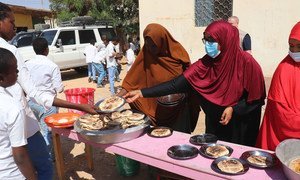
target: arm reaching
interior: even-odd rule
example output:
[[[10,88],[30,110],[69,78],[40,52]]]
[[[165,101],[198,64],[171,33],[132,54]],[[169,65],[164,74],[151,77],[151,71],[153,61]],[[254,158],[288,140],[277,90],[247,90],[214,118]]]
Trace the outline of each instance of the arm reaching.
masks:
[[[140,91],[142,90],[133,90],[135,91],[131,91],[126,94],[123,96],[126,100],[128,103],[132,103],[133,102],[139,98],[142,98],[143,96],[142,92]]]

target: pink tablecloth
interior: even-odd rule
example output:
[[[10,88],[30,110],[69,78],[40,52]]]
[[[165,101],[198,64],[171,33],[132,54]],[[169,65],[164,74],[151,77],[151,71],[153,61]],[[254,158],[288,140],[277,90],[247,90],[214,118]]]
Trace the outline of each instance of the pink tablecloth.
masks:
[[[138,138],[125,142],[114,144],[97,144],[84,139],[77,133],[73,130],[67,129],[55,129],[54,127],[53,132],[77,141],[84,142],[93,146],[101,148],[108,152],[110,152],[131,158],[136,160],[171,172],[194,179],[203,179],[207,178],[212,179],[245,179],[249,180],[278,179],[286,179],[280,166],[279,165],[270,169],[260,169],[250,168],[245,174],[232,176],[220,174],[214,171],[210,168],[213,159],[209,159],[202,156],[200,154],[195,158],[187,160],[177,160],[170,158],[167,154],[168,148],[174,145],[187,144],[191,145],[189,139],[191,135],[174,131],[172,136],[164,138],[154,138],[150,137],[146,134]],[[239,158],[243,152],[255,149],[255,148],[219,141],[217,142],[229,146],[234,150],[231,157]]]

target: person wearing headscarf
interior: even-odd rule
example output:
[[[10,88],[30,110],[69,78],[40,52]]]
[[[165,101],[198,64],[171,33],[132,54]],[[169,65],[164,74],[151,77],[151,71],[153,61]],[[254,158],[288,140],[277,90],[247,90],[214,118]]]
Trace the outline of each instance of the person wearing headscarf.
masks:
[[[232,26],[227,21],[220,20],[211,23],[205,30],[203,41],[205,44],[206,55],[193,64],[178,77],[169,81],[153,87],[140,90],[131,91],[124,96],[129,103],[141,97],[154,97],[168,94],[184,92],[191,89],[195,91],[200,99],[200,105],[206,115],[205,119],[206,133],[210,133],[215,135],[221,140],[251,146],[255,145],[260,123],[261,111],[261,107],[264,103],[265,95],[265,90],[264,79],[261,68],[254,58],[248,53],[243,51],[239,46],[239,36],[238,29]]]
[[[299,21],[292,29],[288,40],[289,46],[289,52],[287,56],[283,59],[276,69],[272,79],[268,95],[268,99],[264,116],[262,124],[260,130],[257,143],[257,147],[270,150],[275,150],[277,145],[282,141],[286,139],[292,138],[296,138],[300,139],[300,97],[299,95],[300,89],[300,22]]]
[[[167,29],[159,24],[152,23],[152,24],[147,25],[143,33],[145,43],[123,81],[121,92],[117,95],[123,95],[130,91],[138,89],[147,88],[168,81],[181,75],[190,65],[190,59],[188,54],[181,44],[174,39]],[[175,130],[190,133],[196,125],[200,109],[199,105],[195,105],[194,101],[189,101],[185,100],[175,107],[172,107],[170,113],[170,108],[162,106],[158,103],[156,98],[141,98],[130,104],[131,107],[144,113],[150,117],[153,125],[158,126],[164,126],[171,127]],[[186,99],[192,99],[190,94]]]

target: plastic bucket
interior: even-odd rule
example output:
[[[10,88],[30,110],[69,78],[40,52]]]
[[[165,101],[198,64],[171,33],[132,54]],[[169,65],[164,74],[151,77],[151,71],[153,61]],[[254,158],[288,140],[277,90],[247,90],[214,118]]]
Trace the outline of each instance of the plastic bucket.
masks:
[[[116,163],[117,171],[123,176],[132,176],[136,175],[139,171],[140,167],[140,162],[136,161],[126,157],[119,155],[116,154]]]
[[[94,105],[94,95],[95,89],[93,88],[85,88],[81,87],[83,88],[78,88],[68,89],[64,91],[64,92],[66,96],[66,100],[73,103],[82,104],[87,104]],[[69,112],[72,112],[82,114],[82,115],[86,113],[78,110],[72,109],[68,109]]]

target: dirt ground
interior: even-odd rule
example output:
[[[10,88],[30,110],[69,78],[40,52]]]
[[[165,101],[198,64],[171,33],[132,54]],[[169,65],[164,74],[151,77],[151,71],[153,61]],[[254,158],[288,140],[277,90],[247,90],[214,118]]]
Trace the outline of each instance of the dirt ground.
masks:
[[[65,172],[66,179],[75,179],[73,180],[82,179],[112,180],[127,180],[125,179],[138,180],[149,179],[148,171],[148,167],[142,163],[140,170],[138,174],[132,177],[123,177],[117,172],[115,158],[114,154],[107,153],[102,150],[97,148],[93,148],[93,154],[94,170],[89,170],[86,161],[84,151],[84,143],[76,142],[72,140],[62,137],[61,140],[63,156],[64,160]],[[95,94],[95,102],[104,97],[110,96],[109,88],[109,84],[106,84],[104,88],[96,88],[96,83],[88,83],[86,73],[78,73],[72,70],[62,71],[62,76],[65,89],[75,88],[82,87],[90,87],[96,89]],[[196,129],[192,134],[198,134],[203,133],[205,128],[204,123],[204,115],[201,111],[199,118]],[[126,73],[126,67],[124,67],[120,76],[121,80],[125,77]],[[66,94],[62,93],[57,96],[60,98],[65,99],[65,95]],[[267,78],[266,84],[268,88],[269,86],[270,78]],[[115,85],[118,88],[121,84],[121,82],[116,82]],[[65,112],[68,110],[60,108],[60,112]],[[57,175],[55,170],[55,179],[58,179]]]

